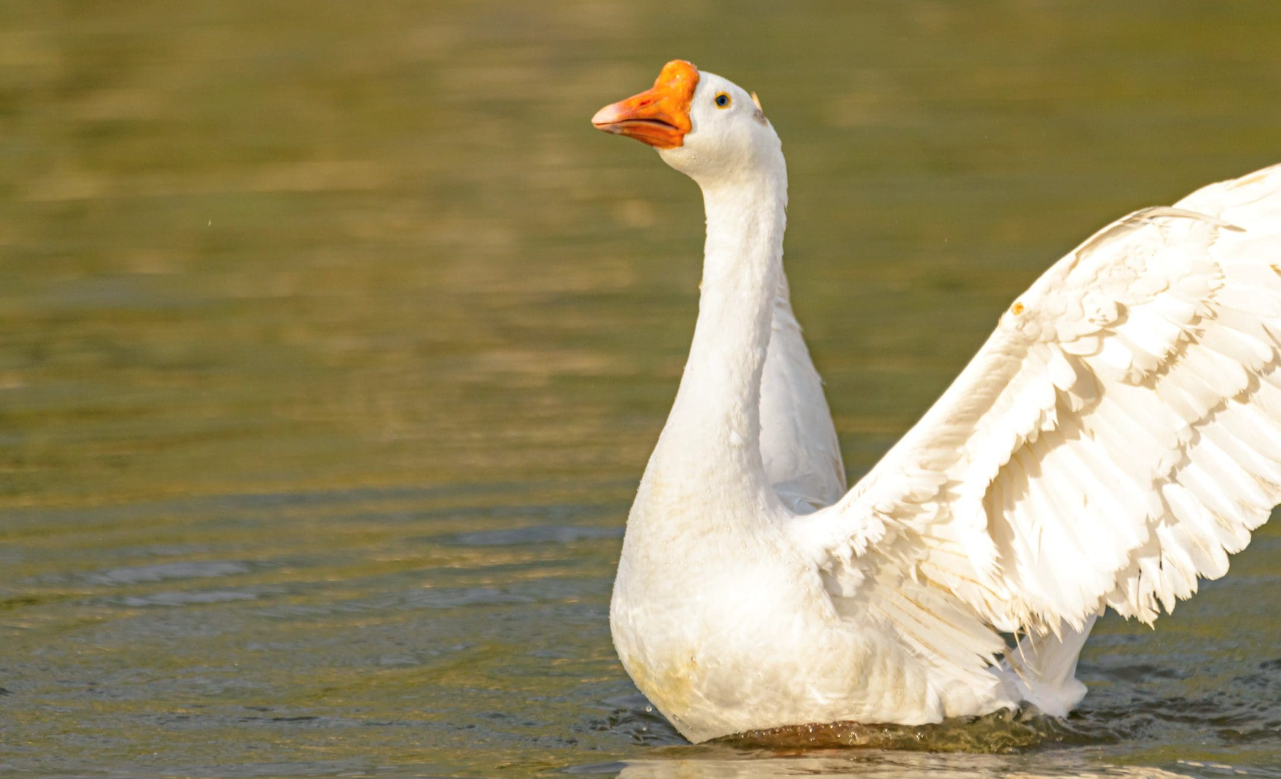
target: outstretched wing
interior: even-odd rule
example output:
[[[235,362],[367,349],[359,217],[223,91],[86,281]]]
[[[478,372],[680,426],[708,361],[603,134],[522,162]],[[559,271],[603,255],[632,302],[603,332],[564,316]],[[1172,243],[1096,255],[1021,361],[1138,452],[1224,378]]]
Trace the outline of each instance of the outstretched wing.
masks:
[[[773,307],[771,337],[763,370],[760,406],[761,433],[760,444],[766,475],[781,499],[802,514],[834,503],[846,493],[845,475],[838,442],[820,378],[812,363],[798,323],[791,309],[789,291],[785,276],[780,275],[780,283]]]
[[[888,619],[927,642],[933,620],[973,636],[974,655],[988,655],[994,646],[974,630],[983,623],[1001,630],[1056,631],[1065,623],[1078,628],[1105,606],[1148,622],[1196,591],[1199,577],[1218,578],[1281,497],[1281,165],[1207,187],[1171,207],[1138,211],[1105,228],[1048,270],[1002,316],[995,332],[944,395],[866,477],[835,505],[792,522],[793,538],[847,595],[895,592],[908,602]]]

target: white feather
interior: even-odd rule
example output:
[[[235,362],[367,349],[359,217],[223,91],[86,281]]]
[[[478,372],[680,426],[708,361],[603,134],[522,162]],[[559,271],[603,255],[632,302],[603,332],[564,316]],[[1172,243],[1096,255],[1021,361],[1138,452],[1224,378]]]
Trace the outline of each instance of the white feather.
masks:
[[[1239,551],[1281,495],[1281,393],[1278,389],[1276,329],[1281,323],[1281,225],[1275,209],[1258,209],[1260,201],[1281,203],[1281,166],[1193,194],[1176,209],[1140,212],[1105,229],[1050,270],[1021,298],[1045,301],[1021,314],[1025,318],[1076,310],[1060,298],[1088,301],[1075,321],[1012,322],[1009,315],[970,366],[983,364],[991,353],[1023,355],[1013,376],[967,370],[927,415],[850,495],[810,521],[866,513],[872,504],[910,528],[914,507],[892,472],[926,456],[937,459],[939,445],[929,431],[963,422],[969,435],[943,469],[960,494],[975,494],[979,487],[1000,499],[983,503],[986,522],[967,520],[961,506],[947,505],[932,521],[952,524],[967,549],[985,546],[964,536],[985,533],[1000,550],[994,566],[982,554],[970,560],[976,574],[988,574],[1017,601],[995,612],[984,602],[960,594],[983,620],[994,622],[1012,612],[1025,615],[1024,630],[1087,619],[1104,600],[1148,621],[1194,591],[1196,576],[1220,576],[1226,569],[1226,553]],[[1029,407],[1044,406],[1047,386],[1059,393],[1058,418],[1040,417],[1029,430]],[[1064,430],[1082,430],[1083,437],[1056,437],[1034,443],[1052,424]],[[1083,400],[1069,390],[1091,378],[1099,391]],[[976,415],[963,398],[997,397]],[[1062,335],[1082,332],[1091,342],[1083,349]],[[1036,358],[1050,332],[1050,360]],[[1021,389],[1014,400],[992,383]],[[1074,497],[1091,505],[1064,512]],[[1087,543],[1092,555],[1084,561],[1077,544]],[[899,495],[897,504],[887,507],[885,495]],[[1086,355],[1070,366],[1064,362],[1072,354]],[[1201,217],[1186,205],[1209,208]],[[1252,209],[1235,208],[1239,198]]]
[[[845,720],[917,724],[1030,703],[1064,715],[1085,693],[1074,677],[1076,658],[1096,617],[1107,607],[1148,622],[1195,592],[1200,578],[1218,578],[1281,496],[1281,165],[1204,188],[1171,207],[1140,210],[1106,227],[1046,271],[1001,317],[996,330],[939,401],[848,493],[824,393],[791,310],[782,264],[787,172],[777,136],[743,89],[702,72],[687,109],[692,131],[661,157],[702,185],[708,225],[698,323],[676,402],[647,468],[630,515],[610,610],[612,636],[624,665],[641,690],[692,741],[744,730]],[[610,106],[597,117],[612,132],[617,112]],[[1007,648],[997,631],[1020,633],[1018,647]]]

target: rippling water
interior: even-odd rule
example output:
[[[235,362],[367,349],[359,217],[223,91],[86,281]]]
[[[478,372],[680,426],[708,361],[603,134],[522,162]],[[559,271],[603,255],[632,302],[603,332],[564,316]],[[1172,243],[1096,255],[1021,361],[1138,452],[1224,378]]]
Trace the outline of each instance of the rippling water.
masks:
[[[1100,623],[1081,663],[1091,695],[1064,723],[1007,715],[931,728],[813,728],[690,747],[645,704],[615,662],[606,622],[608,594],[629,500],[673,395],[695,313],[702,214],[696,188],[638,145],[592,132],[586,119],[601,105],[646,87],[664,60],[681,55],[758,91],[786,145],[792,182],[788,260],[795,302],[826,380],[852,477],[866,470],[963,366],[1008,302],[1054,259],[1113,217],[1281,159],[1281,6],[1270,2],[1137,4],[1018,2],[719,3],[259,0],[113,3],[48,0],[0,4],[0,772],[13,775],[290,776],[539,776],[569,773],[696,777],[847,773],[874,777],[1281,776],[1281,598],[1276,561],[1281,525],[1265,527],[1229,573],[1152,630],[1109,617]]]

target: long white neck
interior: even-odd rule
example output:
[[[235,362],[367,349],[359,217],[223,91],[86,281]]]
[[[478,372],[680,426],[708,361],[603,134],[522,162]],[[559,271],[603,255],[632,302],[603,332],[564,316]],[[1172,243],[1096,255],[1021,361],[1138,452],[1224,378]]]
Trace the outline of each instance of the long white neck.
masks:
[[[772,499],[760,452],[760,397],[762,372],[769,343],[773,303],[780,280],[787,191],[786,170],[780,153],[776,164],[726,182],[703,185],[707,230],[699,312],[690,353],[672,410],[650,464],[650,470],[663,475],[666,482],[683,484],[681,491],[743,496],[753,502]]]

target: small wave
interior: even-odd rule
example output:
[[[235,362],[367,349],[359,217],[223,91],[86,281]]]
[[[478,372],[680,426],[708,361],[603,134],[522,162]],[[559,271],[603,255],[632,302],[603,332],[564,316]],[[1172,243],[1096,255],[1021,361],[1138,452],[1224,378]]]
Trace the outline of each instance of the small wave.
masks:
[[[184,561],[160,564],[116,568],[85,575],[85,579],[95,584],[108,585],[126,585],[174,580],[212,578],[249,573],[251,569],[245,563],[229,561]]]

